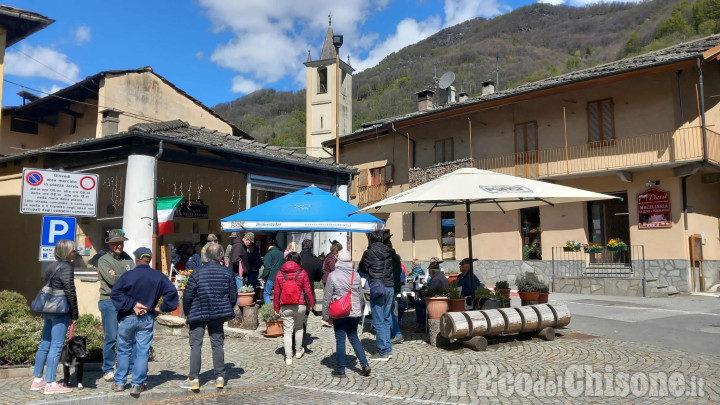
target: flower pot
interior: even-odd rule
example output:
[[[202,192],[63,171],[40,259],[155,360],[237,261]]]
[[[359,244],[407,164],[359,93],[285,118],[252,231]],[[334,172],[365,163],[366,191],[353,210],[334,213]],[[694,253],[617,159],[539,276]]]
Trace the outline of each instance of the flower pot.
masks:
[[[611,251],[627,251],[627,246],[617,246],[613,247],[608,247],[608,250]]]
[[[548,299],[549,293],[544,293],[540,292],[538,298],[538,302],[539,304],[548,303]]]
[[[576,252],[580,250],[578,249],[577,249],[569,247],[563,247],[563,251],[566,252]]]
[[[449,284],[458,279],[457,278],[459,277],[459,273],[454,273],[456,274],[446,274],[446,276],[448,280]]]
[[[276,320],[274,321],[266,321],[266,325],[267,329],[263,336],[267,337],[278,337],[283,335],[283,320]]]
[[[585,253],[600,253],[602,252],[602,248],[585,248]]]
[[[537,301],[540,293],[537,291],[533,291],[535,292],[519,292],[519,295],[522,301]]]
[[[502,304],[501,299],[497,298],[481,298],[480,301],[480,309],[485,310],[502,308]]]
[[[245,306],[250,306],[255,304],[254,295],[255,297],[255,292],[249,292],[245,293],[238,293],[238,306],[242,307]]]
[[[509,289],[498,289],[497,291],[503,296],[504,302],[506,302],[509,306],[510,300],[510,294],[511,290]]]
[[[427,311],[429,319],[439,319],[443,314],[447,312],[448,308],[448,303],[449,299],[446,297],[430,297],[425,299],[427,304]]]
[[[451,312],[461,312],[465,310],[465,301],[464,297],[459,299],[449,299],[448,304],[448,311]]]

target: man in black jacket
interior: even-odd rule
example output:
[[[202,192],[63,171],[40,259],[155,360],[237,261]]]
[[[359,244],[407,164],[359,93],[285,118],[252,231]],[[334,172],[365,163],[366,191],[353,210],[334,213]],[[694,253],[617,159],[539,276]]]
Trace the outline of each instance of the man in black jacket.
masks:
[[[322,264],[318,258],[312,253],[313,243],[309,238],[302,241],[302,250],[300,254],[301,266],[307,273],[311,283],[317,282],[322,280]]]
[[[206,326],[210,337],[214,370],[217,388],[223,388],[225,379],[224,346],[223,322],[234,317],[233,307],[237,300],[237,290],[233,273],[226,267],[220,264],[220,260],[223,256],[223,247],[217,243],[209,245],[205,253],[208,262],[192,273],[188,281],[183,297],[183,306],[190,329],[189,333],[191,350],[190,355],[190,371],[187,379],[179,386],[182,388],[196,390],[200,389],[199,378],[201,363],[201,352]]]
[[[373,326],[376,332],[376,341],[378,352],[372,356],[370,360],[387,361],[392,357],[392,344],[390,339],[392,318],[391,317],[395,295],[392,257],[390,248],[383,243],[383,232],[374,232],[370,237],[370,246],[363,254],[358,271],[368,274],[368,284],[371,290],[371,297],[370,301]]]

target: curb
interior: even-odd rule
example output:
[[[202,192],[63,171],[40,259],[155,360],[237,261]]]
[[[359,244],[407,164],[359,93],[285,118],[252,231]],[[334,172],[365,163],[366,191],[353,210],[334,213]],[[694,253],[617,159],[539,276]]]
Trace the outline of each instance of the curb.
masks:
[[[30,378],[33,377],[34,366],[24,366],[22,367],[17,367],[4,369],[0,369],[0,380],[26,377]],[[148,363],[148,371],[160,371],[168,369],[170,367],[168,363],[164,362],[158,362],[154,361]],[[84,365],[84,371],[94,372],[97,371],[101,371],[102,365],[101,363],[88,363]],[[63,374],[62,364],[58,363],[57,376],[62,376]],[[71,374],[75,374],[74,370]]]

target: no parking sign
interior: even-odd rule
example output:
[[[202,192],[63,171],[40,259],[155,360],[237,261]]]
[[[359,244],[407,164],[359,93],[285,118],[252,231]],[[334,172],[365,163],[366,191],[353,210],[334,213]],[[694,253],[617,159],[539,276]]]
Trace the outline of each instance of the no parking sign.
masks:
[[[23,172],[23,182],[20,212],[34,214],[50,214],[87,217],[95,217],[97,210],[97,196],[98,174],[25,168]]]

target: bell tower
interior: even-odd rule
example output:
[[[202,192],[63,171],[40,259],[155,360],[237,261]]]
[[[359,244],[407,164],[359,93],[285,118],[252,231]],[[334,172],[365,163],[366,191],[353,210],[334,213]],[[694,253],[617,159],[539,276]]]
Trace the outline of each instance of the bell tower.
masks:
[[[330,19],[328,28],[319,60],[313,60],[309,50],[307,60],[304,64],[306,68],[306,146],[308,155],[325,158],[332,157],[322,150],[322,142],[350,133],[352,129],[352,74],[354,69],[348,64],[339,59],[336,46],[342,41],[342,37],[334,35]]]

